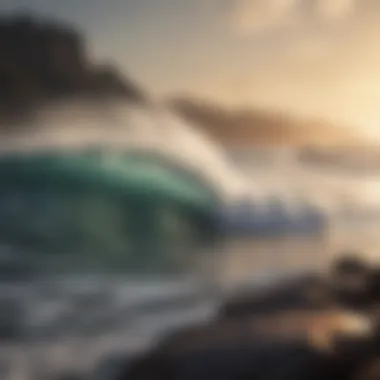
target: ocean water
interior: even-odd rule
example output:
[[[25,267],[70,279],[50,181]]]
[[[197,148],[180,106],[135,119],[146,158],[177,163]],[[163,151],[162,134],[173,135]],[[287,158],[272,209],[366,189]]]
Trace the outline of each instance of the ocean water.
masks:
[[[267,238],[231,240],[222,244],[206,270],[183,277],[163,276],[147,277],[106,274],[88,275],[73,274],[37,278],[32,281],[0,282],[0,307],[2,311],[0,318],[0,370],[5,374],[1,378],[15,380],[55,379],[68,370],[93,379],[102,360],[120,355],[130,356],[148,347],[163,335],[175,329],[195,322],[204,321],[213,317],[218,306],[229,293],[235,291],[241,286],[258,286],[317,267],[321,260],[322,241],[299,239],[277,241]]]
[[[16,379],[41,379],[42,370],[53,379],[63,372],[72,370],[83,375],[89,375],[100,360],[110,355],[134,353],[150,344],[162,334],[184,324],[210,317],[215,307],[216,298],[205,294],[198,281],[187,278],[157,278],[133,279],[110,275],[84,276],[72,276],[68,275],[60,278],[13,284],[1,284],[0,289],[0,306],[2,310],[0,321],[1,336],[0,353],[0,369],[10,372],[3,378]]]
[[[98,367],[104,359],[126,355],[132,355],[148,346],[165,333],[190,323],[209,319],[226,296],[241,286],[260,286],[300,272],[324,269],[341,249],[355,249],[376,262],[380,256],[380,216],[369,216],[369,212],[380,208],[379,188],[380,176],[372,172],[366,175],[348,170],[343,171],[338,164],[333,167],[304,164],[296,149],[265,149],[223,150],[202,134],[171,114],[157,110],[130,112],[122,105],[99,115],[99,111],[68,108],[49,111],[33,124],[32,135],[12,136],[1,139],[0,152],[60,147],[79,149],[90,144],[107,149],[128,149],[128,147],[157,150],[199,170],[200,176],[220,189],[223,199],[230,202],[244,196],[262,208],[264,214],[270,197],[279,197],[289,215],[296,215],[306,203],[322,209],[328,219],[324,233],[299,236],[295,234],[281,238],[256,236],[241,238],[230,236],[218,246],[212,260],[200,266],[200,270],[185,277],[148,277],[105,274],[68,274],[59,276],[37,276],[27,281],[0,281],[0,379],[21,380],[55,380],[66,371],[76,373],[88,380],[110,380],[106,370],[102,376]],[[116,127],[104,129],[104,124]]]
[[[39,276],[29,281],[0,281],[0,378],[15,380],[58,379],[65,371],[76,373],[87,379],[107,380],[107,372],[100,378],[99,366],[108,359],[123,356],[129,357],[148,347],[166,333],[191,323],[208,320],[213,317],[218,306],[228,294],[246,286],[259,287],[305,271],[324,270],[342,247],[342,242],[361,250],[368,258],[376,260],[380,245],[380,240],[376,235],[380,222],[373,220],[369,223],[349,223],[334,232],[330,229],[323,234],[305,236],[229,238],[217,247],[217,252],[204,252],[210,259],[198,272],[183,276],[139,276],[107,274],[69,274],[57,276]]]
[[[104,360],[122,355],[130,356],[148,347],[166,333],[195,322],[205,321],[213,317],[218,306],[230,292],[234,292],[241,286],[262,286],[270,282],[308,270],[315,269],[322,259],[314,255],[322,250],[321,240],[315,238],[299,238],[276,240],[268,237],[260,239],[256,238],[229,239],[218,246],[218,252],[204,252],[211,260],[200,271],[184,276],[127,276],[111,274],[71,274],[56,276],[40,276],[31,281],[0,282],[0,307],[2,311],[0,318],[0,373],[4,379],[24,380],[58,379],[62,373],[71,371],[87,379],[96,378],[98,367]]]

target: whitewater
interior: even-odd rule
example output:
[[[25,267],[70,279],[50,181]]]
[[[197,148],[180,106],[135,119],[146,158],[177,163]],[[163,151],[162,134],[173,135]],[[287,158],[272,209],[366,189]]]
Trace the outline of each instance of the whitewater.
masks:
[[[90,147],[96,148],[103,152],[105,160],[112,159],[112,153],[108,159],[107,153],[132,149],[158,153],[199,175],[199,179],[212,187],[222,200],[226,209],[233,209],[242,205],[260,218],[265,218],[270,211],[274,201],[279,202],[289,220],[295,219],[312,209],[316,209],[326,217],[326,236],[323,242],[317,239],[318,244],[310,243],[316,249],[325,250],[327,246],[331,254],[342,249],[363,249],[372,258],[376,258],[380,242],[376,232],[380,218],[380,170],[365,170],[372,167],[372,156],[361,152],[338,152],[338,161],[329,158],[316,163],[304,158],[304,149],[292,147],[248,146],[221,146],[195,126],[159,103],[136,106],[121,101],[99,102],[76,100],[43,107],[8,132],[4,132],[0,141],[0,154],[62,149],[75,151]],[[228,250],[250,251],[255,247],[257,258],[265,263],[268,252],[279,251],[285,252],[285,245],[289,252],[300,249],[310,242],[302,240],[299,245],[294,246],[284,242],[278,243],[279,248],[274,249],[273,245],[237,241]],[[292,261],[292,255],[285,261],[277,260],[279,266]],[[354,170],[359,165],[361,170]]]
[[[360,152],[338,152],[338,161],[328,158],[316,163],[304,158],[305,149],[294,147],[245,146],[221,146],[195,126],[159,103],[136,106],[121,101],[99,102],[77,100],[43,107],[8,132],[3,132],[0,142],[0,154],[29,151],[62,149],[75,151],[90,147],[96,148],[103,152],[104,160],[112,159],[112,153],[108,158],[107,153],[132,149],[158,153],[172,160],[177,164],[198,174],[200,180],[212,187],[222,200],[226,209],[233,209],[242,204],[260,217],[265,217],[270,211],[274,201],[279,201],[284,212],[291,221],[311,209],[316,209],[325,216],[328,241],[324,243],[333,246],[332,250],[353,248],[371,251],[371,257],[376,256],[380,243],[375,232],[380,218],[380,170],[365,170],[372,167],[373,158]],[[356,231],[356,242],[352,237],[352,231]]]
[[[139,149],[157,152],[199,173],[200,178],[208,182],[216,189],[226,203],[248,198],[265,206],[266,201],[278,196],[290,211],[302,202],[308,202],[323,209],[329,214],[348,205],[353,208],[367,208],[380,207],[380,199],[377,195],[380,189],[380,171],[365,175],[353,174],[336,167],[314,166],[301,161],[299,148],[287,147],[220,146],[196,126],[183,119],[172,111],[158,104],[138,106],[116,101],[98,103],[83,101],[74,101],[44,107],[20,124],[10,132],[3,132],[0,144],[0,153],[29,151],[60,148],[71,150],[93,147],[103,149],[105,155],[111,150]],[[371,157],[367,159],[369,167]]]
[[[217,191],[228,209],[242,202],[254,205],[258,213],[265,215],[274,199],[279,199],[291,219],[310,206],[316,207],[324,213],[328,221],[326,235],[308,238],[294,237],[280,240],[252,238],[238,239],[231,237],[217,247],[218,252],[212,252],[216,258],[212,281],[208,278],[131,278],[111,276],[72,276],[36,281],[31,284],[0,284],[0,306],[9,312],[9,318],[14,322],[22,315],[21,325],[28,339],[18,342],[0,344],[0,371],[5,379],[53,379],[64,370],[70,369],[87,376],[96,372],[99,380],[107,379],[108,375],[100,376],[97,367],[103,359],[143,349],[170,329],[212,317],[217,307],[231,288],[222,286],[241,280],[259,285],[307,268],[312,269],[327,258],[322,255],[329,246],[335,251],[349,245],[365,249],[375,258],[380,244],[377,234],[380,219],[375,212],[380,209],[380,177],[375,173],[364,174],[333,167],[304,163],[297,148],[243,147],[222,147],[194,126],[160,105],[138,106],[123,103],[97,104],[86,102],[72,102],[44,108],[9,132],[4,132],[0,141],[0,154],[60,149],[75,151],[89,147],[101,148],[106,160],[108,151],[138,149],[157,152],[198,173],[201,180],[205,181]]]

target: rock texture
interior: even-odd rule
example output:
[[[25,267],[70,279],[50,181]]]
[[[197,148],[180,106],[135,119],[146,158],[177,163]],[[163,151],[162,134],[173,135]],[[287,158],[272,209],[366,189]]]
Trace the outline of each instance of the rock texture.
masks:
[[[89,57],[83,37],[70,26],[57,22],[47,21],[28,15],[17,15],[10,17],[0,17],[0,115],[4,117],[17,111],[33,108],[40,103],[49,101],[75,97],[82,98],[114,97],[127,99],[134,102],[143,102],[145,98],[144,92],[133,83],[126,78],[113,66],[94,63]]]

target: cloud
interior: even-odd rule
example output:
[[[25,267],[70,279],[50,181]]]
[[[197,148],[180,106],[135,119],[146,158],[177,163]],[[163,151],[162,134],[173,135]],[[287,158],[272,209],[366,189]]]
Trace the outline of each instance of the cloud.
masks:
[[[317,16],[325,20],[332,21],[336,21],[344,19],[354,13],[357,4],[357,0],[314,0],[314,9]]]
[[[226,42],[224,53],[226,58],[221,60],[222,54],[215,56],[215,67],[206,71],[196,89],[201,96],[215,98],[230,106],[250,106],[268,109],[277,109],[307,117],[323,118],[330,121],[359,127],[365,136],[372,136],[380,142],[380,113],[378,105],[380,94],[380,51],[375,46],[380,37],[380,0],[302,0],[278,2],[274,0],[208,0],[213,2],[222,26],[234,34],[232,49]]]
[[[230,12],[229,16],[233,26],[236,30],[243,33],[247,33],[270,29],[283,24],[290,20],[291,14],[297,0],[233,0],[230,8]]]
[[[336,22],[344,20],[354,13],[358,0],[254,0],[230,0],[229,15],[229,19],[232,24],[235,31],[246,34],[251,33],[267,31],[284,27],[292,26],[293,27],[302,26],[312,20],[316,23],[330,21]]]
[[[305,35],[301,38],[284,45],[281,54],[284,60],[288,59],[295,60],[305,63],[317,60],[331,53],[331,50],[334,46],[334,40],[327,40],[324,36],[314,35]]]

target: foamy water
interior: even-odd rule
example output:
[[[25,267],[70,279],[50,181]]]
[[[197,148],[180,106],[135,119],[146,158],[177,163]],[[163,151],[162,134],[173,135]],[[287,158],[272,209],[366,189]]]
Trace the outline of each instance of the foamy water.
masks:
[[[374,175],[361,176],[304,165],[300,162],[295,149],[265,149],[264,154],[258,149],[250,149],[237,161],[233,151],[225,151],[193,127],[168,111],[160,108],[130,108],[123,104],[114,104],[98,108],[84,104],[65,105],[44,110],[18,132],[0,138],[0,153],[18,152],[61,148],[74,150],[89,146],[102,147],[103,151],[136,148],[159,152],[187,167],[193,168],[218,191],[227,204],[247,196],[261,207],[264,214],[272,196],[279,196],[290,217],[298,214],[305,204],[317,205],[330,218],[324,234],[279,239],[254,237],[245,239],[231,237],[221,246],[210,277],[205,275],[191,279],[130,279],[108,276],[79,279],[69,275],[51,282],[42,280],[16,286],[0,285],[0,298],[17,301],[22,310],[27,341],[8,343],[0,347],[0,378],[15,380],[29,380],[49,378],[65,369],[74,369],[84,374],[90,374],[100,359],[116,351],[129,352],[142,349],[166,332],[191,322],[211,318],[224,293],[243,283],[262,284],[306,270],[323,268],[338,249],[354,247],[370,253],[375,260],[380,249],[379,229],[380,218],[361,221],[360,228],[347,226],[341,213],[349,207],[353,212],[352,221],[362,212],[372,211],[380,205],[380,193],[374,190],[380,185],[380,178]]]
[[[127,278],[123,276],[70,276],[15,285],[0,285],[0,306],[3,298],[17,301],[22,317],[21,325],[24,330],[24,338],[19,342],[0,344],[0,372],[3,365],[9,371],[1,378],[8,379],[39,380],[45,378],[53,380],[60,374],[69,370],[87,376],[97,372],[99,364],[107,358],[123,355],[131,356],[147,348],[166,333],[195,322],[206,321],[213,317],[218,306],[228,294],[248,285],[256,288],[308,270],[321,269],[321,264],[330,262],[328,242],[318,238],[295,238],[275,241],[271,238],[238,240],[231,239],[227,241],[214,264],[212,281],[200,275],[194,278]]]
[[[160,105],[152,105],[139,107],[120,102],[95,104],[87,102],[68,102],[40,110],[33,119],[28,120],[14,133],[3,135],[0,141],[0,152],[29,151],[44,149],[57,149],[74,150],[86,147],[98,147],[103,149],[106,156],[107,151],[139,149],[157,152],[198,173],[201,180],[208,182],[221,196],[227,203],[246,197],[264,205],[274,196],[280,197],[290,212],[297,212],[297,206],[300,202],[312,204],[322,209],[329,215],[333,215],[341,209],[349,207],[373,209],[375,207],[380,210],[380,177],[378,172],[364,170],[373,166],[371,157],[353,156],[347,164],[346,155],[342,155],[342,163],[353,168],[360,164],[363,170],[345,170],[333,161],[328,165],[315,165],[300,159],[299,150],[295,148],[261,147],[221,147],[195,126]]]
[[[208,182],[227,202],[240,196],[245,183],[244,176],[241,176],[234,166],[229,163],[224,154],[222,149],[205,135],[166,109],[158,107],[132,107],[127,104],[103,104],[99,107],[86,103],[66,104],[52,108],[43,109],[30,121],[13,133],[2,136],[0,143],[0,153],[25,152],[31,152],[41,150],[63,149],[67,151],[73,151],[90,147],[101,148],[106,156],[109,151],[124,151],[130,149],[139,149],[159,153],[181,165],[198,173],[201,180]]]

